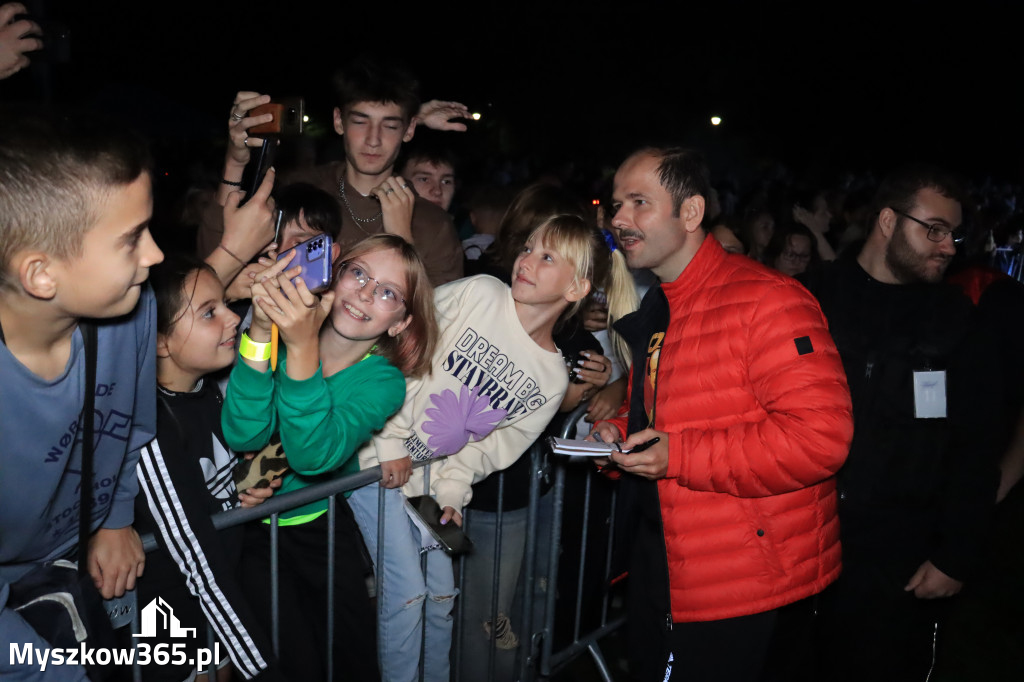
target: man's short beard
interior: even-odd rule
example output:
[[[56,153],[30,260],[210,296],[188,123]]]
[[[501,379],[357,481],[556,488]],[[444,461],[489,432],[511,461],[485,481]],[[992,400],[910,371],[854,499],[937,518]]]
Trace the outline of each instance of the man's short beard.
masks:
[[[941,269],[933,272],[928,269],[928,262],[932,257],[922,255],[913,249],[905,235],[906,225],[902,218],[896,226],[887,248],[885,256],[885,263],[898,281],[904,284],[923,282],[928,283],[939,283],[942,279],[950,261],[949,257]]]

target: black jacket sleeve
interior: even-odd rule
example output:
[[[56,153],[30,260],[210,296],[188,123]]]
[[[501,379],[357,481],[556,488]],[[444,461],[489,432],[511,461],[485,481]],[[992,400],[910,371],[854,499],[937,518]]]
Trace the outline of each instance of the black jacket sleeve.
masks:
[[[998,485],[998,470],[997,465],[1002,424],[1000,424],[1001,370],[998,361],[998,342],[989,326],[968,322],[964,325],[970,330],[958,349],[949,369],[949,416],[952,427],[952,444],[946,451],[943,463],[941,509],[936,541],[930,557],[932,563],[946,574],[959,580],[968,579],[972,568],[981,555]]]
[[[203,503],[210,497],[197,462],[181,457],[165,456],[157,439],[142,449],[138,470],[140,487],[155,521],[161,543],[180,570],[191,593],[199,598],[202,610],[239,672],[248,680],[273,680],[284,679],[273,656],[270,644],[239,588],[210,517],[209,507]]]

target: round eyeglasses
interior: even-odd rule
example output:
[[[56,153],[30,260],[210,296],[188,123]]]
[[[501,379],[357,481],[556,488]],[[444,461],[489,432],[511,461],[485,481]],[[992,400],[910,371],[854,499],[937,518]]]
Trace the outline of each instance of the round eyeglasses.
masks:
[[[400,292],[394,285],[383,283],[367,274],[361,266],[350,262],[346,262],[341,264],[340,275],[340,283],[342,287],[352,291],[359,291],[366,287],[368,283],[375,282],[370,294],[376,304],[386,312],[394,312],[406,303]]]

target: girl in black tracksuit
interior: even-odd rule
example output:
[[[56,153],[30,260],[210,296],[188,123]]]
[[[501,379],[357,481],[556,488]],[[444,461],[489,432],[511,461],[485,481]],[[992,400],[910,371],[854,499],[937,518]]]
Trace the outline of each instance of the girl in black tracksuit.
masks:
[[[151,278],[158,300],[158,436],[142,450],[138,467],[140,493],[136,500],[136,529],[141,533],[156,532],[160,547],[147,556],[144,576],[138,582],[140,610],[157,597],[170,607],[182,628],[196,628],[195,637],[175,638],[158,626],[160,638],[144,640],[154,647],[163,641],[174,665],[150,665],[142,668],[146,680],[192,680],[197,666],[186,663],[195,657],[197,648],[207,647],[207,622],[212,625],[217,642],[218,665],[230,658],[244,679],[282,679],[267,637],[257,624],[238,587],[243,527],[214,530],[210,515],[239,506],[248,506],[260,502],[270,490],[237,492],[231,474],[237,458],[225,445],[220,424],[222,393],[209,374],[230,365],[234,357],[234,340],[239,318],[224,305],[224,289],[210,268],[193,259],[171,259],[152,270]]]

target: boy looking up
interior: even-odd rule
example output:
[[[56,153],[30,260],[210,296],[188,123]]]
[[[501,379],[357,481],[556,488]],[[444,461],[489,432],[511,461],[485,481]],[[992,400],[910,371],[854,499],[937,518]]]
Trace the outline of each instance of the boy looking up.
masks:
[[[78,546],[82,415],[86,390],[95,391],[94,431],[95,435],[88,570],[105,599],[125,593],[142,573],[145,553],[132,526],[138,449],[155,436],[155,307],[152,292],[144,285],[151,267],[164,259],[148,228],[153,209],[147,148],[136,138],[86,122],[0,114],[0,393],[0,641],[48,646],[7,603],[10,586],[42,562],[74,557]],[[85,357],[81,322],[97,326],[96,385],[85,386]],[[0,656],[0,677],[15,670],[7,656]]]

